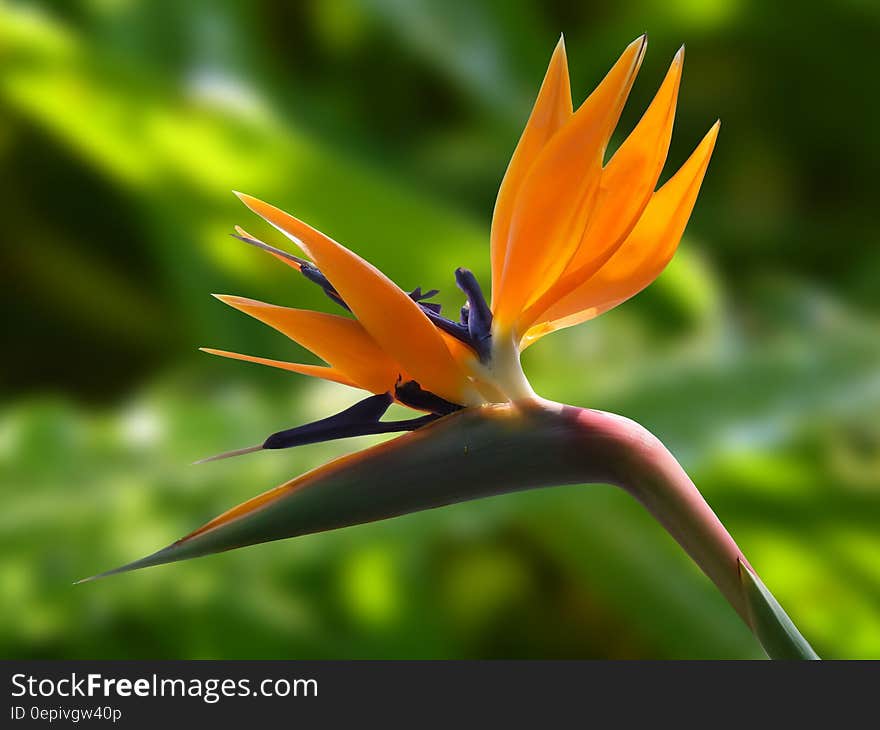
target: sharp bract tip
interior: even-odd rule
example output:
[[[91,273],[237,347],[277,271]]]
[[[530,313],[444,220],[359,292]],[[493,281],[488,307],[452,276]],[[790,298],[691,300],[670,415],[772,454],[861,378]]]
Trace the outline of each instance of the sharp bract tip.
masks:
[[[293,263],[296,267],[301,269],[303,265],[308,263],[308,260],[296,256],[276,247],[272,246],[249,236],[236,233],[230,235],[234,238],[248,244],[266,251],[272,254],[288,260]]]
[[[263,444],[254,446],[238,449],[225,452],[215,455],[203,458],[193,462],[192,465],[202,464],[208,462],[220,460],[250,453],[264,449]]]

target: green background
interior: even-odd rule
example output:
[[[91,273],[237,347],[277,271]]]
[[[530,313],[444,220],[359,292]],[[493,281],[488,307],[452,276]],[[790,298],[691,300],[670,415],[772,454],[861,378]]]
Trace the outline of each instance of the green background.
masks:
[[[632,3],[358,1],[267,2],[83,0],[0,5],[0,207],[2,211],[2,383],[0,391],[0,657],[316,658],[381,657],[758,657],[760,649],[736,616],[672,540],[628,496],[605,486],[571,487],[507,496],[74,586],[71,581],[152,552],[225,508],[370,440],[362,439],[191,467],[200,456],[261,441],[268,433],[329,414],[358,397],[347,388],[197,353],[199,345],[312,362],[296,345],[212,299],[209,292],[235,293],[288,305],[330,308],[319,292],[276,261],[229,238],[234,223],[277,241],[229,192],[241,189],[284,207],[357,250],[405,287],[439,287],[444,304],[460,305],[451,272],[464,264],[488,284],[488,230],[495,193],[560,30],[566,34],[575,102],[580,102],[631,39],[648,30],[649,50],[614,143],[638,120],[681,42],[688,45],[676,127],[665,180],[719,116],[723,121],[719,142],[681,250],[654,287],[596,321],[549,337],[527,352],[524,365],[537,391],[548,398],[620,412],[646,424],[678,455],[766,582],[823,657],[880,657],[880,360],[876,173],[880,164],[875,66],[880,10],[866,1],[786,4],[743,0],[669,0]]]

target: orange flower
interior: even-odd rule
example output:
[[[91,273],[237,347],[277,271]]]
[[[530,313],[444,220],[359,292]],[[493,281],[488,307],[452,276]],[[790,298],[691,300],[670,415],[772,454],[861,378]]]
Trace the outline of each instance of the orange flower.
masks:
[[[475,277],[465,269],[456,270],[456,281],[468,299],[460,318],[447,319],[429,299],[435,292],[405,292],[364,259],[298,219],[249,195],[236,193],[245,205],[296,244],[308,259],[302,259],[264,243],[239,228],[237,237],[272,253],[318,285],[353,317],[286,308],[232,295],[217,298],[275,328],[326,361],[326,366],[291,363],[211,349],[213,354],[264,364],[361,388],[375,395],[361,407],[314,424],[274,435],[258,448],[281,448],[319,439],[413,428],[461,408],[535,398],[520,366],[519,353],[548,333],[595,317],[641,291],[659,275],[675,252],[695,202],[719,129],[717,121],[681,168],[661,187],[655,190],[669,148],[685,49],[679,49],[656,95],[635,128],[604,165],[605,152],[645,53],[646,36],[632,42],[590,96],[573,112],[564,42],[558,42],[531,114],[500,186],[491,228],[492,305],[487,306]],[[429,414],[425,417],[390,424],[378,421],[392,399]]]
[[[719,126],[716,122],[681,168],[659,190],[655,189],[668,151],[683,63],[683,49],[677,53],[663,83],[638,124],[605,165],[605,151],[642,60],[647,42],[644,36],[631,43],[594,92],[573,113],[564,44],[558,43],[531,115],[509,165],[498,194],[491,230],[492,306],[487,305],[475,276],[463,268],[454,275],[467,300],[458,320],[447,319],[430,300],[436,291],[406,293],[359,256],[289,214],[247,195],[239,194],[243,203],[294,242],[309,259],[300,258],[236,229],[236,237],[268,251],[317,285],[351,317],[280,307],[240,297],[220,296],[220,300],[277,329],[324,360],[325,366],[290,363],[216,350],[207,352],[319,377],[367,390],[372,395],[337,415],[271,435],[262,444],[211,458],[372,433],[417,431],[310,471],[224,512],[166,548],[90,579],[237,548],[381,519],[506,492],[558,484],[606,482],[622,487],[643,503],[713,581],[774,658],[817,659],[816,654],[748,564],[742,552],[671,453],[646,429],[621,416],[544,401],[534,394],[520,367],[519,352],[550,332],[591,319],[638,293],[658,276],[674,254],[693,207],[715,143]],[[426,414],[409,420],[390,422],[380,420],[393,399]]]

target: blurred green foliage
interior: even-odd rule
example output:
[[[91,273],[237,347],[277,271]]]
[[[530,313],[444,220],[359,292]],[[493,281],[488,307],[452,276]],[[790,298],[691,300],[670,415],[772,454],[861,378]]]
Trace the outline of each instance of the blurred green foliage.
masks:
[[[370,440],[315,446],[190,468],[190,461],[330,412],[357,397],[345,388],[196,353],[202,344],[290,359],[310,356],[207,296],[225,290],[289,305],[325,307],[320,295],[276,262],[226,236],[236,222],[265,234],[228,191],[240,188],[286,208],[364,254],[403,286],[441,286],[443,304],[459,305],[450,273],[463,264],[488,280],[488,228],[494,194],[559,31],[565,31],[577,103],[631,39],[648,29],[650,49],[621,125],[623,135],[643,111],[679,43],[687,41],[687,61],[668,175],[719,115],[724,121],[721,138],[682,249],[670,269],[647,292],[591,324],[553,336],[527,352],[526,367],[537,390],[547,397],[622,412],[652,428],[679,455],[763,578],[822,657],[880,656],[880,355],[876,218],[879,102],[868,86],[880,20],[877,6],[859,2],[782,4],[742,0],[673,0],[612,4],[374,0],[281,2],[81,0],[61,4],[47,1],[0,6],[0,141],[4,326],[0,424],[0,655],[7,657],[756,657],[761,650],[733,612],[664,532],[628,497],[605,486],[571,487],[493,499],[71,587],[73,580],[151,552],[232,504]]]

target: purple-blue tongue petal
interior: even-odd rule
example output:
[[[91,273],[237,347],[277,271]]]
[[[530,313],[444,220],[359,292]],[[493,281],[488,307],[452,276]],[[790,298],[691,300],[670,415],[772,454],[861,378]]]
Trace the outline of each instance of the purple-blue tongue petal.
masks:
[[[379,434],[414,430],[437,418],[433,415],[400,421],[383,422],[379,420],[389,407],[393,399],[389,393],[372,396],[335,415],[307,424],[278,432],[269,436],[261,447],[265,449],[281,449],[326,441],[371,434]]]
[[[365,435],[411,431],[426,425],[439,417],[438,412],[416,418],[399,421],[383,422],[379,420],[393,401],[389,392],[368,397],[345,410],[332,416],[307,424],[271,434],[261,445],[229,451],[199,460],[196,464],[228,458],[267,449],[283,449],[297,446]],[[443,403],[447,403],[429,393],[428,395]]]

